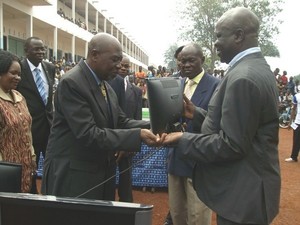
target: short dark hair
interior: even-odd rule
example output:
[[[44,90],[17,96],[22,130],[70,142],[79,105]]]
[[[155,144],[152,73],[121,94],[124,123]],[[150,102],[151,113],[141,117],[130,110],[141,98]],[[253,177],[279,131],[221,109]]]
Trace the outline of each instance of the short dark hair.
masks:
[[[174,57],[176,60],[179,54],[182,50],[184,48],[184,44],[183,46],[178,47],[175,52],[174,55]]]
[[[38,37],[30,37],[27,39],[26,40],[24,44],[24,51],[27,52],[27,50],[32,40],[42,40]]]
[[[20,61],[19,57],[12,53],[4,50],[0,49],[0,76],[7,73],[13,62],[16,61],[19,63],[20,63]]]

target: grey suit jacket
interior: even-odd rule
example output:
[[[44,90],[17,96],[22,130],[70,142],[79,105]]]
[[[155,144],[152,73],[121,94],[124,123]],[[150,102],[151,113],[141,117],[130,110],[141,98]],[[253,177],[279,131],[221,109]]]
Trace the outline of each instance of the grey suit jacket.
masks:
[[[256,53],[244,57],[231,68],[218,86],[209,103],[207,115],[204,116],[203,110],[199,109],[193,120],[196,125],[201,128],[201,134],[185,133],[179,143],[179,148],[183,157],[194,158],[197,162],[193,178],[194,186],[199,197],[204,203],[219,215],[235,223],[269,224],[278,212],[279,208],[280,190],[281,182],[278,155],[278,124],[277,101],[278,96],[275,78],[261,53]]]
[[[111,109],[111,115],[109,115],[106,102],[95,79],[82,59],[78,65],[68,72],[60,82],[55,95],[55,114],[48,145],[44,168],[42,191],[45,194],[74,197],[84,192],[103,181],[107,178],[106,170],[109,165],[110,160],[114,160],[114,151],[119,149],[131,151],[139,151],[141,142],[140,133],[140,128],[135,127],[149,128],[149,123],[145,121],[139,121],[127,119],[119,106],[116,94],[109,85],[105,82],[107,89],[108,98]],[[92,192],[85,197],[96,199],[103,199],[103,190],[99,192]]]

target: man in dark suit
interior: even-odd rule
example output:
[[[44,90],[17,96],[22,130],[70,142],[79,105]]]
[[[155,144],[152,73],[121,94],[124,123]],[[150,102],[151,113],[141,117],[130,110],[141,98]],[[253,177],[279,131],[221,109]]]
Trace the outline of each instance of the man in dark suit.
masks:
[[[81,61],[63,77],[58,86],[55,96],[55,111],[53,124],[50,135],[44,167],[42,185],[42,193],[58,196],[80,197],[93,199],[110,200],[115,200],[115,182],[116,166],[115,151],[121,149],[125,151],[140,151],[142,141],[150,145],[156,145],[160,140],[149,130],[140,128],[149,128],[149,122],[128,119],[120,108],[116,94],[106,82],[117,75],[122,57],[122,47],[118,40],[110,34],[100,33],[93,37],[89,43],[87,59]]]
[[[199,224],[204,225],[211,225],[211,211],[204,203],[200,201],[193,187],[192,178],[193,169],[195,162],[191,160],[183,160],[175,153],[181,149],[173,149],[169,150],[168,177],[169,205],[173,223],[175,225],[195,225]],[[184,92],[191,101],[197,106],[207,110],[208,103],[220,80],[210,75],[203,70],[202,66],[204,62],[205,58],[200,46],[194,42],[183,47],[180,53],[180,57],[178,58],[181,72],[184,78],[182,80],[184,88]],[[193,132],[192,122],[187,119],[187,132]]]
[[[217,214],[217,225],[265,225],[270,224],[278,212],[280,195],[280,172],[278,156],[278,114],[277,109],[278,95],[275,78],[262,54],[258,45],[259,20],[257,16],[247,8],[239,7],[227,11],[218,21],[215,28],[216,36],[215,46],[221,61],[229,64],[229,69],[210,100],[207,111],[196,107],[186,98],[186,105],[185,116],[193,121],[193,128],[200,133],[172,133],[165,137],[164,143],[177,143],[180,150],[176,152],[182,157],[196,160],[197,164],[194,169],[193,182],[196,191],[200,199]]]
[[[53,88],[55,73],[55,67],[54,65],[43,60],[45,52],[45,47],[43,41],[37,37],[30,37],[25,41],[24,50],[26,54],[26,58],[21,61],[22,72],[21,73],[21,80],[18,85],[17,90],[25,97],[29,111],[32,117],[32,132],[33,144],[36,156],[37,166],[41,152],[45,158],[45,153],[53,117],[53,106],[52,102]],[[44,96],[39,91],[37,84],[37,74],[36,70],[39,70],[41,76]]]
[[[124,55],[121,63],[121,67],[118,72],[119,75],[110,82],[111,86],[117,94],[120,106],[123,111],[127,117],[133,119],[138,120],[142,119],[142,90],[129,82],[128,77],[130,66],[130,59]],[[118,155],[117,162],[119,170],[119,180],[118,189],[119,201],[126,202],[133,202],[132,187],[131,169],[127,170],[132,164],[132,154],[123,151],[119,151],[117,155]]]

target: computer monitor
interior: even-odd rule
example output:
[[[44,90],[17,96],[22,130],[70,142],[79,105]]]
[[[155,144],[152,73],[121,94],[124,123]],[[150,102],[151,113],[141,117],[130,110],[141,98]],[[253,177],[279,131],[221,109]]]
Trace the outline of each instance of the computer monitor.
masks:
[[[179,121],[182,115],[183,109],[183,92],[181,83],[181,79],[173,77],[165,77],[163,78],[152,78],[147,80],[147,88],[149,107],[150,119],[151,129],[154,134],[168,133],[173,131],[177,131],[180,126]]]
[[[12,163],[8,162],[0,161],[0,192],[12,192],[16,193],[21,192],[21,181],[22,169],[22,165],[17,163]]]

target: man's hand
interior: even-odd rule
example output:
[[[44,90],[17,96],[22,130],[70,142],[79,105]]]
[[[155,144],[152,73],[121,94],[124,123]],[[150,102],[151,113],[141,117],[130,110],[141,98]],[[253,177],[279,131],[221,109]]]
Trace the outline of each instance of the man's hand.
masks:
[[[129,154],[125,151],[119,151],[115,153],[116,160],[116,164],[120,163],[119,162],[123,157],[128,155]]]
[[[154,146],[156,147],[161,145],[162,144],[162,140],[157,133],[157,135],[154,135],[150,130],[146,129],[141,129],[141,137],[142,141],[148,145],[149,146]]]
[[[166,133],[162,134],[162,138],[161,138],[163,142],[162,141],[163,145],[165,145],[176,144],[179,140],[181,137],[183,133],[181,132],[173,132],[175,133],[164,134]]]
[[[193,119],[194,114],[195,110],[195,105],[184,95],[183,94],[184,102],[184,114],[183,112],[184,117],[188,118],[189,119]]]

